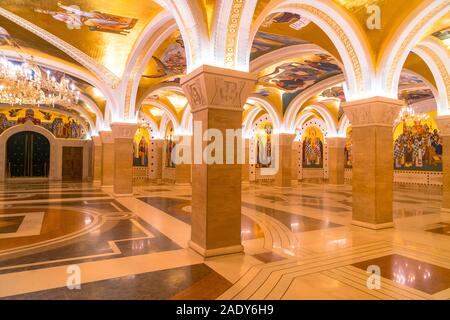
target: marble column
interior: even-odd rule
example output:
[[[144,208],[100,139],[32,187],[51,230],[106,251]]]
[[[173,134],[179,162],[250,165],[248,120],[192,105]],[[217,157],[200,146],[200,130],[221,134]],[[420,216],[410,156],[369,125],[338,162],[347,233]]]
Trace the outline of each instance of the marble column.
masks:
[[[381,97],[372,98],[344,103],[343,108],[352,125],[353,134],[352,138],[353,150],[353,175],[352,179],[353,191],[353,205],[352,224],[372,229],[380,229],[393,227],[393,125],[404,102],[397,100]]]
[[[102,149],[102,158],[101,165],[102,169],[101,182],[102,187],[106,187],[108,188],[113,186],[114,180],[114,141],[113,136],[111,131],[103,131],[99,132],[102,144],[101,143]]]
[[[273,135],[273,147],[272,152],[275,158],[275,163],[277,164],[275,180],[275,186],[282,188],[288,188],[293,186],[293,174],[296,172],[292,172],[293,142],[295,138],[296,134],[285,133]]]
[[[181,163],[177,163],[175,169],[175,184],[180,185],[190,185],[191,181],[192,163]],[[191,145],[192,135],[176,135],[175,138],[177,145],[182,148],[183,152],[186,152],[192,155],[191,150]],[[192,156],[190,161],[192,162]]]
[[[241,180],[243,183],[248,184],[250,181],[250,139],[247,138],[243,138],[242,143],[243,146],[242,151],[242,156],[244,157],[244,161],[242,165]]]
[[[439,116],[435,119],[439,128],[442,139],[443,151],[442,159],[443,167],[443,193],[441,209],[446,212],[450,212],[450,115],[444,116]]]
[[[92,137],[93,143],[93,160],[92,158],[93,166],[93,183],[96,185],[101,185],[102,177],[102,142],[100,136],[94,136]]]
[[[164,139],[155,139],[151,141],[151,145],[149,157],[149,179],[156,180],[159,184],[162,180],[162,172],[164,164],[163,157]]]
[[[226,129],[238,130],[242,128],[242,115],[243,107],[256,82],[256,78],[248,73],[208,66],[204,65],[195,70],[182,79],[181,84],[191,106],[193,115],[194,125],[201,123],[202,127],[201,131],[194,130],[194,162],[192,172],[192,222],[190,247],[205,257],[243,252],[241,240],[241,167],[236,158],[238,145],[235,140],[234,150],[235,158],[234,164],[226,164]],[[203,133],[209,129],[217,129],[223,136],[223,144],[218,141],[214,144],[219,148],[223,146],[223,157],[215,159],[223,160],[223,164],[218,163],[208,164],[204,161],[198,161],[199,152],[203,153],[211,142],[203,140]],[[211,155],[207,152],[207,160],[211,160]],[[239,133],[237,139],[242,140]],[[198,139],[202,143],[197,146]]]
[[[345,162],[345,156],[344,151],[346,143],[346,137],[327,137],[328,153],[328,172],[329,176],[328,183],[334,185],[340,185],[344,184]]]
[[[133,192],[133,139],[138,128],[137,124],[129,123],[112,123],[111,126],[114,142],[114,176],[113,191],[116,196],[131,196]]]

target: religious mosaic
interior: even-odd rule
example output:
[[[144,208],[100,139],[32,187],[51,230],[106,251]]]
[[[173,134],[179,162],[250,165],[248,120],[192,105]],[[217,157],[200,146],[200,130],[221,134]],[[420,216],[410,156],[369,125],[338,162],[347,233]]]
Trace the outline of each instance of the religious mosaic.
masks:
[[[394,170],[400,170],[436,171],[442,171],[442,139],[436,125],[429,114],[421,114],[416,116],[405,119],[399,123],[394,133]]]
[[[324,141],[323,135],[320,129],[312,126],[307,128],[303,134],[301,139],[302,143],[302,168],[323,168]]]
[[[14,108],[3,111],[0,110],[0,135],[6,130],[17,125],[24,124],[29,121],[50,131],[56,138],[77,139],[87,139],[87,131],[88,125],[82,123],[78,120],[70,116],[42,109],[20,108]]]
[[[399,95],[399,99],[403,100],[409,105],[423,101],[431,99],[434,99],[434,96],[431,90],[427,88],[422,88],[424,89],[410,90],[405,90],[401,91]]]
[[[307,44],[308,42],[303,40],[288,36],[278,35],[260,31],[258,31],[254,39],[252,46],[250,60],[253,60],[265,54],[281,48],[290,46],[303,44]]]
[[[256,133],[256,168],[270,168],[273,162],[272,145],[272,137],[273,129],[271,123],[265,123],[260,126]]]
[[[165,141],[165,166],[169,168],[175,168],[176,166],[175,162],[173,161],[174,159],[174,153],[176,142],[175,144],[174,137],[174,131],[173,127],[168,127],[166,134]]]
[[[136,167],[148,167],[149,146],[150,142],[150,137],[148,129],[144,128],[138,128],[134,137],[133,144],[133,165]]]
[[[59,2],[57,4],[58,8],[53,11],[39,8],[34,9],[34,12],[48,15],[58,21],[65,23],[68,29],[81,29],[82,27],[86,27],[91,31],[98,31],[126,35],[133,29],[137,22],[137,19],[119,16],[101,12],[99,11],[83,11],[79,6],[73,5],[65,5]]]

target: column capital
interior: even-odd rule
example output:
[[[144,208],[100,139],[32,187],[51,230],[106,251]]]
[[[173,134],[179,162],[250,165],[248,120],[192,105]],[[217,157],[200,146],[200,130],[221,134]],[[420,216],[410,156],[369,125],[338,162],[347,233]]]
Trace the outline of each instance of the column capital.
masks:
[[[404,105],[404,101],[383,97],[373,97],[371,98],[343,103],[342,107],[353,127],[376,126],[387,126],[392,127],[401,109]]]
[[[135,135],[138,128],[138,124],[134,123],[123,123],[117,122],[111,124],[112,134],[114,139],[133,139]]]
[[[92,140],[94,144],[94,146],[96,146],[97,147],[102,145],[102,141],[100,136],[92,136]]]
[[[114,139],[112,133],[112,131],[100,131],[99,133],[101,141],[104,144],[109,144],[114,143]]]
[[[326,137],[326,142],[329,148],[344,148],[347,142],[347,138],[345,137]]]
[[[437,116],[435,119],[436,122],[442,136],[450,136],[450,115],[446,115],[444,116]]]
[[[198,68],[186,76],[181,81],[181,85],[185,94],[190,104],[193,113],[206,109],[220,109],[242,111],[245,103],[256,83],[256,75],[251,73],[203,65]]]

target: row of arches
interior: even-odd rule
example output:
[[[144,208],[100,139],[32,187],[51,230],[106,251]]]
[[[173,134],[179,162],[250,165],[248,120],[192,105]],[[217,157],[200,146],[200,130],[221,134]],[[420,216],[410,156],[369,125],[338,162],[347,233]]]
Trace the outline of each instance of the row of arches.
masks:
[[[143,30],[129,54],[123,76],[114,75],[98,62],[42,29],[4,9],[0,11],[1,15],[43,38],[71,56],[89,71],[66,64],[34,55],[37,62],[62,70],[91,84],[99,90],[105,101],[106,107],[103,113],[86,97],[97,115],[93,133],[109,128],[110,123],[117,121],[138,121],[141,104],[148,96],[138,94],[140,80],[149,61],[165,40],[178,29],[183,40],[186,58],[186,73],[203,64],[209,64],[225,68],[256,72],[272,61],[274,57],[286,59],[311,53],[327,53],[337,60],[342,71],[340,82],[343,82],[347,101],[378,95],[396,98],[402,70],[412,52],[420,57],[428,67],[432,75],[438,112],[445,115],[448,111],[448,63],[448,52],[441,42],[427,35],[428,30],[448,13],[447,1],[421,1],[395,26],[389,25],[383,26],[391,32],[377,48],[368,37],[368,33],[346,8],[333,1],[309,1],[275,0],[259,3],[255,0],[247,1],[216,1],[211,19],[204,19],[205,11],[200,3],[188,1],[172,1],[158,0],[158,4],[164,8]],[[259,30],[269,16],[284,12],[291,12],[307,19],[328,36],[332,46],[327,46],[322,43],[288,47],[251,61],[252,46]],[[292,130],[297,116],[296,108],[299,104],[297,100],[293,108],[289,107],[282,120],[278,119],[280,130]],[[299,99],[308,100],[310,89],[300,94]],[[188,130],[181,125],[180,130]],[[275,110],[279,115],[283,111]]]

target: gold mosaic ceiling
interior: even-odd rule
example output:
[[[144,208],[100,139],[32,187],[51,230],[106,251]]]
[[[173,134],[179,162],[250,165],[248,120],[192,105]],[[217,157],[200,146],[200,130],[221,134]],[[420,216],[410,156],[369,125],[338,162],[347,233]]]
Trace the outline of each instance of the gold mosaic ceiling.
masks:
[[[98,61],[115,74],[121,76],[129,54],[135,41],[145,27],[162,9],[152,1],[130,0],[72,0],[68,1],[48,0],[1,0],[1,7],[35,24],[77,48]],[[29,45],[48,53],[48,44],[35,42]]]

